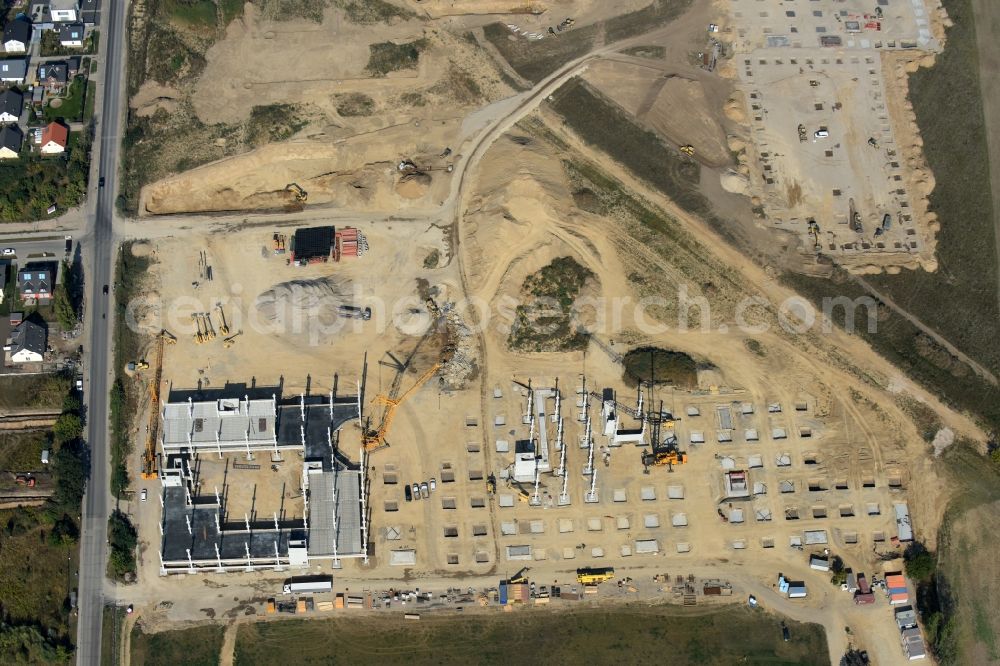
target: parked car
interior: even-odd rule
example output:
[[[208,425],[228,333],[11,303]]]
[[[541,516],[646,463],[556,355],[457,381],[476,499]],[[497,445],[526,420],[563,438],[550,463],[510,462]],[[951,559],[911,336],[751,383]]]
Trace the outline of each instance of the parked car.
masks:
[[[5,256],[12,256],[16,254],[15,249],[11,247],[7,247],[9,248],[4,248],[2,251],[2,255]]]
[[[404,493],[405,501],[408,502],[412,501],[413,497],[412,488],[407,484],[404,488]]]
[[[427,482],[423,482],[420,487],[421,498],[425,499],[429,497],[429,487]]]
[[[144,502],[147,501],[148,495],[148,491],[145,487],[141,490],[140,497],[140,501]]]
[[[420,487],[417,483],[413,483],[412,486],[412,492],[414,499],[420,499],[421,495],[420,494]]]
[[[437,484],[436,482],[436,478],[431,478],[429,484],[429,488],[431,492],[435,491],[436,489]]]

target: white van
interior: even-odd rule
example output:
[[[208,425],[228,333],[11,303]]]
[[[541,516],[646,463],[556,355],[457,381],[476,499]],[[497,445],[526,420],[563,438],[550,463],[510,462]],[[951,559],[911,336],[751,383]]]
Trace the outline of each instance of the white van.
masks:
[[[814,133],[814,138],[825,138],[829,137],[829,133],[826,129],[822,129],[817,131]]]

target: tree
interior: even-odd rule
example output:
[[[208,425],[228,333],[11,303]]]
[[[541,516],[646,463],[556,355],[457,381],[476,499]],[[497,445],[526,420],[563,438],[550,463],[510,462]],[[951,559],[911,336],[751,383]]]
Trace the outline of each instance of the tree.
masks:
[[[908,576],[918,581],[927,581],[932,577],[936,569],[936,557],[930,552],[920,543],[914,542],[908,547],[904,556],[905,560],[905,568]]]
[[[72,413],[63,413],[57,419],[53,427],[53,432],[57,441],[62,442],[70,442],[81,437],[83,430],[83,421],[79,415]]]
[[[74,285],[73,284],[72,269],[68,261],[63,261],[61,267],[61,282],[55,290],[53,304],[53,309],[60,326],[67,331],[73,330],[78,322],[77,312],[73,302]]]
[[[136,568],[135,551],[138,541],[138,535],[126,514],[116,509],[109,518],[108,525],[108,539],[111,550],[109,557],[109,572],[116,578],[124,578],[129,574],[134,573]]]
[[[83,447],[78,443],[74,441],[62,444],[53,456],[52,467],[56,481],[56,485],[52,499],[58,511],[70,513],[78,513],[85,489],[87,478],[87,467]]]

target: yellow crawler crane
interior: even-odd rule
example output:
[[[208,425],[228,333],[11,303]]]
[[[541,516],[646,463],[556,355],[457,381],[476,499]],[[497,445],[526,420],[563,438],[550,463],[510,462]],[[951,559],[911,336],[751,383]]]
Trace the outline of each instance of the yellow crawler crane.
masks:
[[[377,430],[366,432],[363,438],[364,447],[368,452],[386,445],[385,438],[392,424],[396,411],[401,404],[421,386],[433,376],[442,365],[435,362],[400,398],[393,398],[387,395],[381,394],[375,398],[375,402],[386,405],[386,409],[381,424]]]
[[[217,303],[216,307],[219,313],[221,323],[220,324],[219,331],[222,336],[229,336],[230,330],[227,324],[223,307],[221,303]]]

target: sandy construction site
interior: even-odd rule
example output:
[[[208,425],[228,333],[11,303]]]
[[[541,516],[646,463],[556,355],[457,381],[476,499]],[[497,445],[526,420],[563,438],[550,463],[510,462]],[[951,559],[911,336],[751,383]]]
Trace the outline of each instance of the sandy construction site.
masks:
[[[898,64],[868,37],[846,37],[838,48],[778,40],[771,25],[743,19],[750,0],[731,0],[724,10],[698,2],[682,18],[626,40],[629,47],[669,44],[657,58],[610,50],[571,60],[535,90],[516,94],[496,73],[510,66],[460,36],[485,24],[482,3],[409,2],[423,16],[372,27],[367,41],[429,39],[418,68],[371,82],[360,75],[369,30],[348,23],[332,8],[321,25],[291,22],[275,26],[247,12],[212,49],[192,102],[203,121],[229,121],[250,113],[231,97],[246,94],[323,106],[334,92],[363,91],[377,99],[380,111],[364,118],[337,118],[285,141],[165,178],[146,187],[132,251],[152,258],[146,298],[129,309],[142,331],[168,330],[178,341],[166,348],[162,379],[172,388],[222,389],[228,384],[282,385],[284,396],[358,393],[367,424],[353,417],[342,424],[336,446],[367,473],[368,558],[304,566],[300,573],[333,574],[336,589],[487,587],[527,565],[534,581],[573,581],[577,566],[607,566],[638,579],[667,571],[719,577],[757,595],[762,606],[825,625],[832,658],[859,644],[883,663],[902,663],[898,629],[886,601],[863,607],[809,566],[809,556],[832,552],[854,571],[880,576],[903,551],[897,507],[904,506],[919,540],[933,546],[946,503],[945,479],[902,405],[913,400],[935,411],[950,435],[983,436],[974,424],[910,382],[858,338],[808,318],[803,301],[699,220],[571,131],[545,100],[576,74],[671,147],[690,146],[706,192],[718,192],[718,183],[763,214],[745,221],[859,272],[934,264],[935,228],[924,203],[931,181],[886,71]],[[289,571],[161,577],[155,502],[136,507],[144,551],[136,602],[153,627],[261,605]],[[511,332],[540,272],[564,257],[579,265],[584,286],[569,299],[567,331],[583,335],[584,345],[534,353],[513,348]],[[392,99],[438,82],[448,69],[448,49],[463,43],[497,84],[466,104],[435,102],[405,111]],[[627,386],[622,361],[629,350],[650,346],[683,353],[698,366],[695,386]],[[275,253],[275,235],[291,239],[300,229],[331,226],[363,233],[365,252],[298,265],[294,248]],[[885,48],[916,39],[914,54],[938,48],[933,26],[902,0],[905,18],[886,17]],[[645,466],[641,453],[653,446],[653,412],[661,403],[686,464]],[[319,77],[276,83],[278,51],[313,71],[331,34],[345,43],[338,64]],[[608,18],[609,4],[554,2],[549,11],[574,15],[579,25]],[[220,305],[233,338],[202,341],[193,313],[209,313],[218,328]],[[772,588],[779,573],[806,581],[811,596],[791,603]],[[726,41],[730,58],[710,72],[698,58],[711,38]],[[402,394],[384,441],[362,460],[364,441]],[[812,40],[849,14],[826,26],[814,15],[793,25]],[[264,470],[253,478],[295,485],[295,472]],[[268,507],[301,498],[272,488],[260,495]],[[616,391],[618,423],[609,427],[603,389]],[[227,590],[215,600],[202,599],[202,577]],[[205,470],[214,479],[240,456],[228,455]],[[342,307],[371,308],[370,319],[344,314]],[[616,427],[641,433],[616,442]],[[535,20],[531,15],[510,14],[504,23]],[[813,2],[827,12],[843,3]]]

